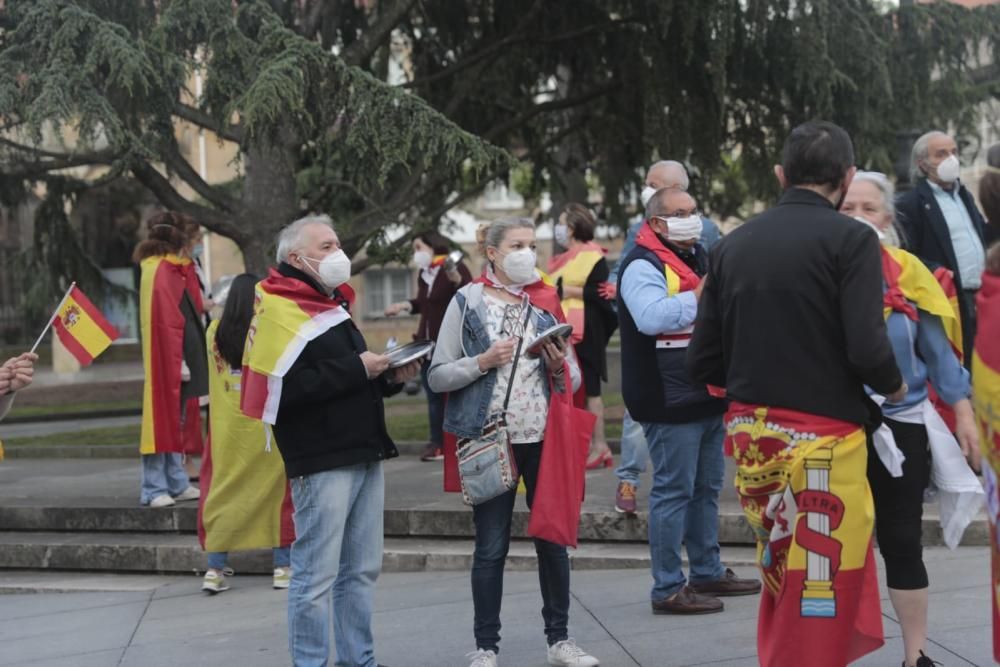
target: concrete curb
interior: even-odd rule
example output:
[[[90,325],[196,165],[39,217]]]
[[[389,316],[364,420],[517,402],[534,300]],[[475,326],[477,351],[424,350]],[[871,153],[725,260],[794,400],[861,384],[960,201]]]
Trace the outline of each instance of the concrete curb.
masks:
[[[79,535],[52,533],[14,534],[0,534],[0,569],[164,573],[204,573],[206,556],[193,535],[170,535],[94,533]],[[472,567],[473,540],[419,540],[388,538],[384,545],[383,572],[466,571]],[[581,543],[578,549],[569,551],[571,568],[576,570],[643,569],[650,566],[648,546],[641,544],[613,545]],[[248,574],[270,574],[272,567],[270,550],[232,552],[229,565],[238,572]],[[506,568],[513,570],[533,570],[538,567],[533,544],[525,539],[512,542]],[[726,563],[733,565],[752,565],[752,553],[746,548],[733,553]]]
[[[115,507],[92,507],[8,506],[0,507],[0,530],[18,533],[55,532],[72,534],[96,532],[108,533],[193,534],[197,531],[197,506],[191,505],[156,510],[137,506]],[[389,508],[384,511],[384,533],[389,538],[472,538],[474,534],[471,511],[464,509],[415,509]],[[584,511],[581,516],[579,538],[584,541],[604,543],[645,543],[648,535],[647,513],[643,512],[630,516],[617,513]],[[741,512],[723,508],[720,517],[719,534],[721,543],[735,545],[754,545],[753,535]],[[962,546],[984,546],[989,544],[989,528],[986,518],[979,517],[965,530]],[[923,526],[923,543],[927,546],[943,545],[940,523],[936,517],[925,515]],[[512,535],[516,538],[525,538],[529,513],[518,509],[513,516]]]

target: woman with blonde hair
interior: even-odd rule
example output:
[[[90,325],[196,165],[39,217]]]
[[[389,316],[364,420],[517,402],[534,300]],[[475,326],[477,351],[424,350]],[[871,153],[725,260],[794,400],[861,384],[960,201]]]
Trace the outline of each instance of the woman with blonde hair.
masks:
[[[531,220],[504,217],[479,229],[480,248],[488,263],[481,278],[460,289],[447,308],[427,379],[433,391],[448,392],[444,430],[459,437],[459,448],[482,437],[496,415],[505,415],[511,455],[525,484],[529,509],[535,499],[551,394],[556,391],[574,390],[580,385],[579,368],[563,341],[548,340],[537,358],[521,355],[522,341],[530,341],[563,318],[556,289],[543,281],[537,269],[535,225]],[[476,650],[468,655],[472,667],[497,667],[501,626],[500,619],[504,566],[509,547],[516,488],[510,488],[496,497],[474,504],[475,546],[471,578],[475,614],[474,627]],[[569,589],[570,568],[566,547],[537,538],[534,542],[537,555],[549,665],[592,667],[599,664],[597,659],[583,652],[568,635]]]

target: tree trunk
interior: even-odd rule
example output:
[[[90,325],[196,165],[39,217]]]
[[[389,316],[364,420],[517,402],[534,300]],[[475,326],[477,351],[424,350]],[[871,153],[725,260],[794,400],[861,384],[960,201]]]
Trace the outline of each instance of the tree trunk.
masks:
[[[271,252],[275,246],[277,233],[296,218],[300,212],[296,184],[298,146],[291,132],[281,131],[277,136],[264,138],[251,145],[243,154],[245,173],[242,196],[243,211],[241,226],[246,230],[248,239],[242,246],[246,270],[262,275],[272,263]]]

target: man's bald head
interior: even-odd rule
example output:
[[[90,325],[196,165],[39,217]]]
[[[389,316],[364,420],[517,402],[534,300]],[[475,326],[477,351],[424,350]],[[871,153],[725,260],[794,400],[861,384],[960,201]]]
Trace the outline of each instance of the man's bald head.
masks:
[[[690,184],[688,175],[684,166],[679,162],[671,160],[664,160],[655,163],[650,167],[646,175],[645,184],[657,190],[664,188],[676,188],[686,192]]]

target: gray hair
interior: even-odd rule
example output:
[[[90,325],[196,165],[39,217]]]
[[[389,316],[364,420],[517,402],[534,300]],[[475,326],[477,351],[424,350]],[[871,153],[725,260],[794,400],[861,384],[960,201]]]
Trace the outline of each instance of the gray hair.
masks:
[[[885,175],[879,172],[859,171],[854,176],[853,182],[865,182],[873,184],[880,193],[884,209],[890,216],[891,222],[888,228],[884,231],[886,244],[896,247],[902,246],[902,233],[899,227],[895,205],[895,189],[893,185]]]
[[[304,229],[312,225],[324,225],[333,230],[333,220],[327,215],[309,215],[294,221],[280,231],[277,240],[277,246],[276,259],[278,263],[287,262],[290,253],[301,246]]]
[[[911,152],[909,170],[910,181],[915,184],[917,180],[926,176],[926,173],[920,165],[920,161],[926,161],[929,156],[929,141],[936,136],[950,136],[946,133],[938,130],[932,130],[922,135],[915,141]]]
[[[658,216],[664,216],[670,213],[665,203],[666,196],[672,193],[679,193],[687,195],[685,191],[675,187],[670,187],[666,188],[661,188],[657,190],[647,203],[645,209],[645,215],[646,219],[652,218]]]
[[[680,162],[673,160],[661,160],[650,166],[647,172],[647,181],[650,173],[659,168],[668,168],[678,170],[680,174],[680,177],[678,185],[681,190],[687,191],[690,184],[690,180],[685,166]]]
[[[491,247],[499,247],[510,230],[521,228],[535,229],[536,225],[531,219],[522,217],[504,217],[481,225],[477,231],[477,237],[480,253],[486,258],[486,248]]]

